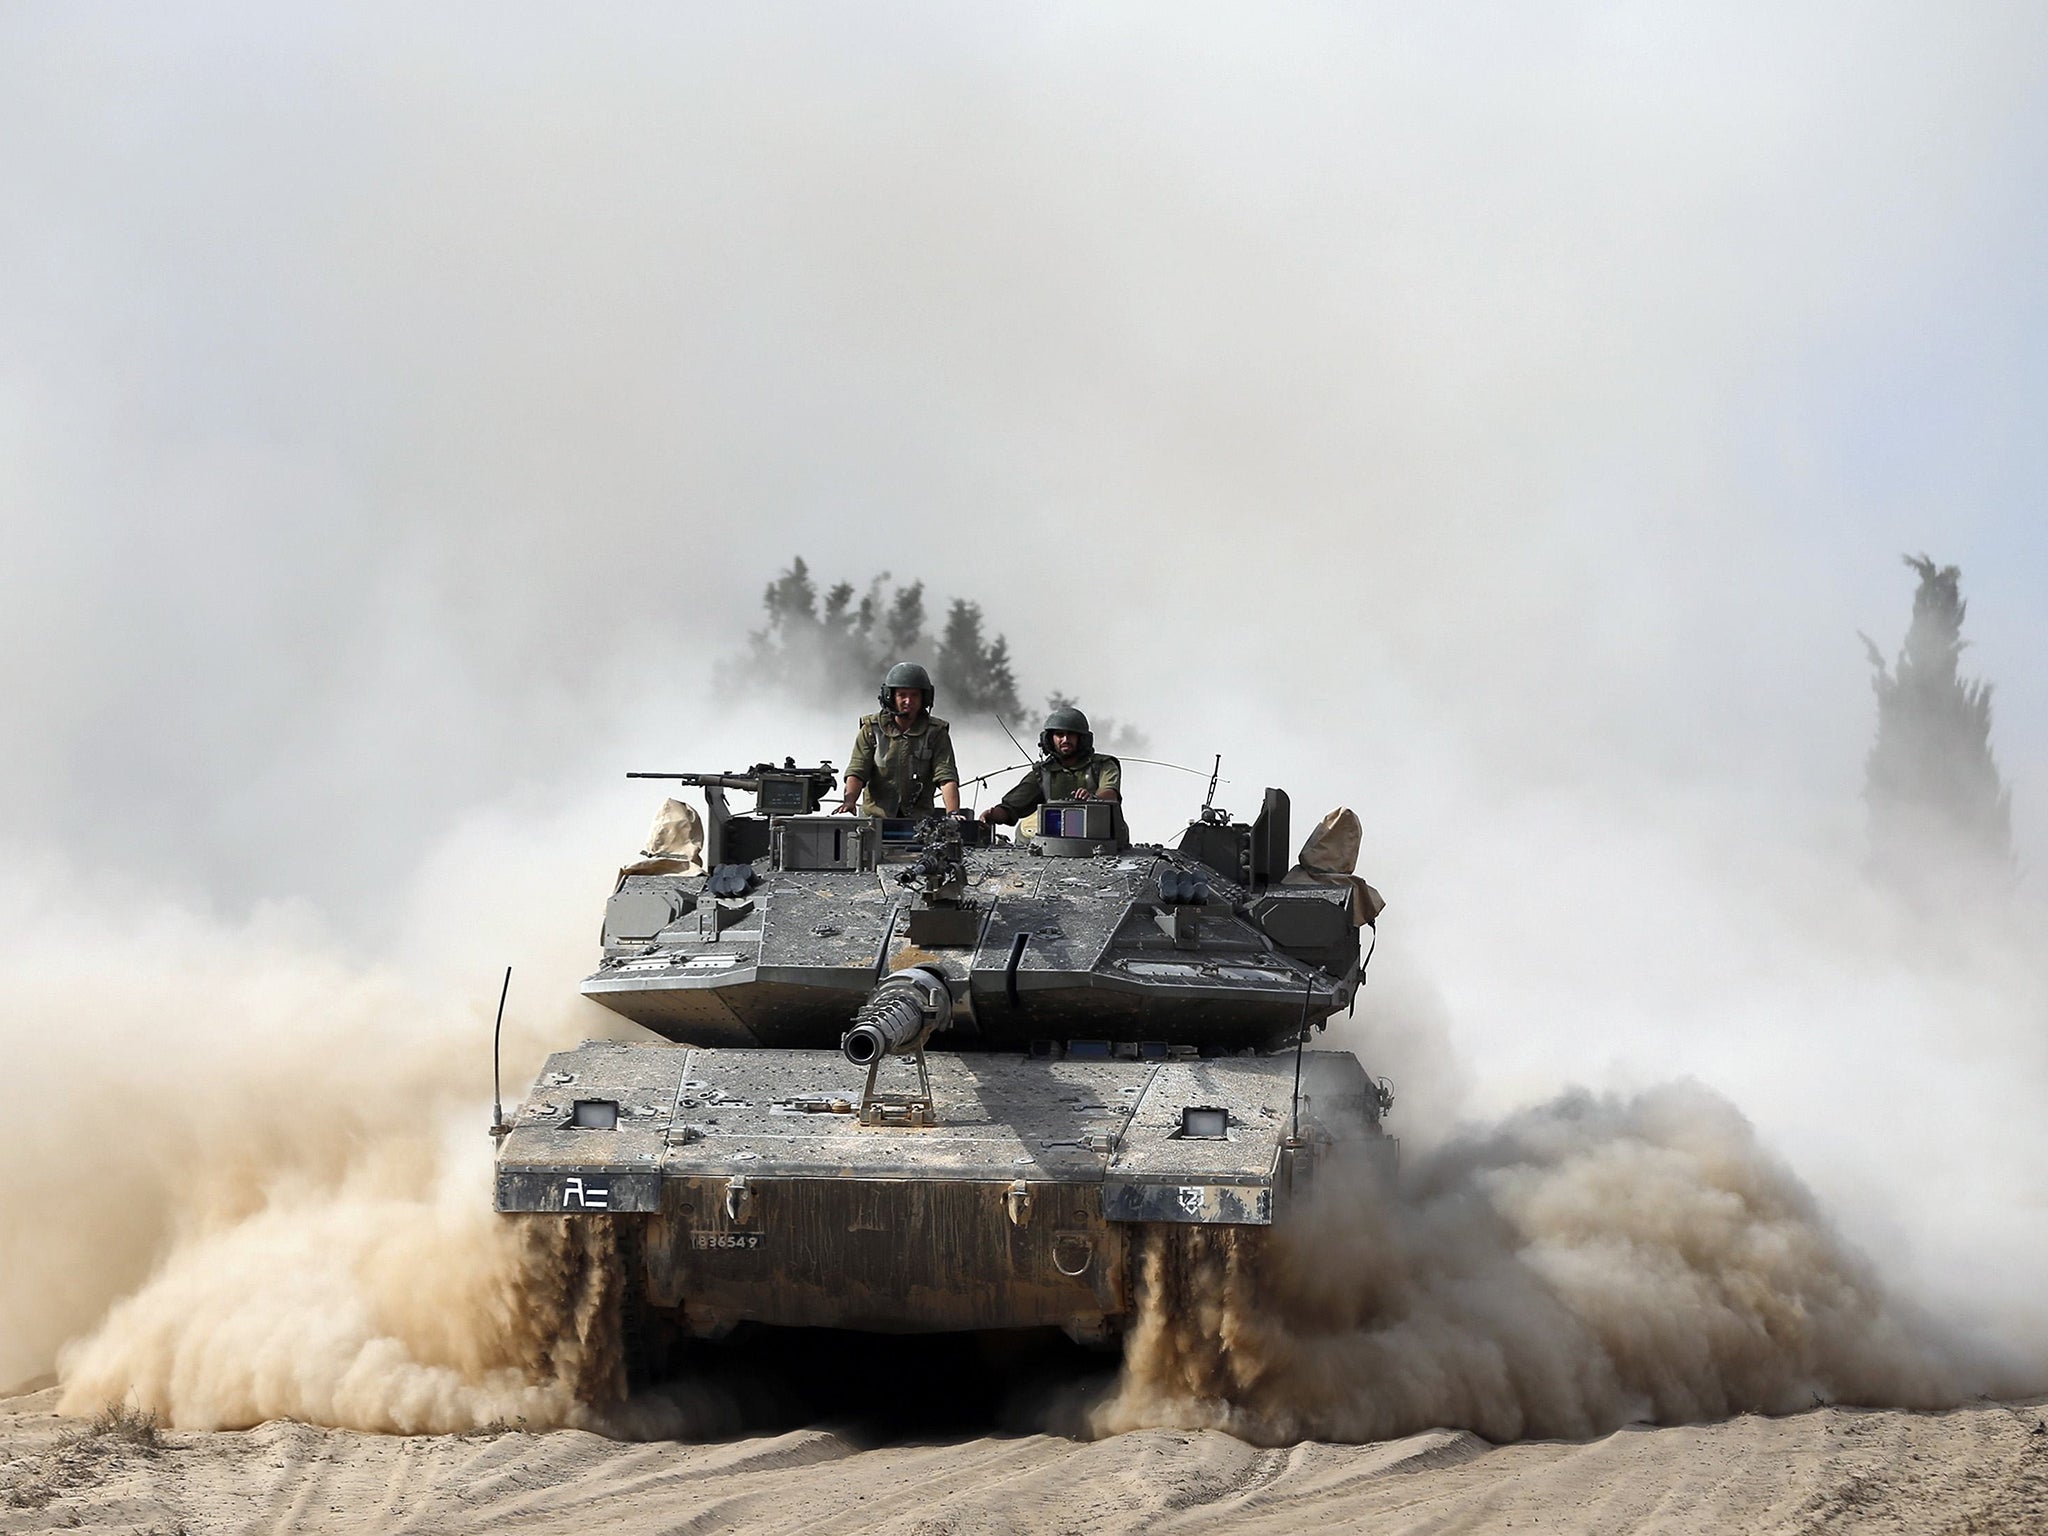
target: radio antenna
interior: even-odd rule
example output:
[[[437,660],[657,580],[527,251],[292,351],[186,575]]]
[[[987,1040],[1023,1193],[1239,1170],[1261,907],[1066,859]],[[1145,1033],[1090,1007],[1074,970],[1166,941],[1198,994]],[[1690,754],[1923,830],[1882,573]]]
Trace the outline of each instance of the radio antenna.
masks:
[[[505,1124],[502,1109],[500,1065],[500,1043],[503,1017],[512,969],[509,965],[505,972],[494,1030],[493,1045],[493,1072],[494,1104],[491,1134],[495,1140],[508,1134],[510,1127]]]
[[[1022,742],[1017,738],[1000,713],[992,711],[992,715],[1021,755],[1031,762],[1035,762],[1039,759],[1026,749]]]
[[[1291,1107],[1291,1129],[1286,1145],[1297,1149],[1302,1146],[1299,1118],[1303,1053],[1309,1030],[1308,1016],[1314,989],[1314,978],[1312,972],[1305,985],[1301,1016],[1297,1030],[1293,1088]]]
[[[963,787],[970,786],[980,786],[997,776],[1023,768],[1034,767],[1034,762],[1017,762],[1000,769],[991,771],[979,776],[961,781]]]
[[[1200,770],[1160,760],[1148,759],[1117,753],[1118,761],[1126,763],[1138,763],[1153,766],[1158,766],[1189,774],[1201,778]]]

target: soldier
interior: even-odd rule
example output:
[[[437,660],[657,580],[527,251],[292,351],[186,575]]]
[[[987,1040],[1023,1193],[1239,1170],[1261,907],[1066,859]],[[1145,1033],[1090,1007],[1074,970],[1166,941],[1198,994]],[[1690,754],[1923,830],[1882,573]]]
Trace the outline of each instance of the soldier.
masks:
[[[1115,757],[1093,752],[1093,738],[1086,716],[1078,708],[1066,707],[1051,711],[1039,741],[1044,758],[993,806],[982,813],[983,822],[1012,824],[1050,800],[1087,800],[1120,801],[1121,765]]]
[[[844,794],[834,813],[852,813],[858,798],[862,814],[889,817],[917,817],[931,814],[935,789],[950,814],[959,811],[959,776],[947,722],[930,714],[936,691],[924,666],[901,662],[889,670],[877,695],[881,710],[862,718],[846,771]]]

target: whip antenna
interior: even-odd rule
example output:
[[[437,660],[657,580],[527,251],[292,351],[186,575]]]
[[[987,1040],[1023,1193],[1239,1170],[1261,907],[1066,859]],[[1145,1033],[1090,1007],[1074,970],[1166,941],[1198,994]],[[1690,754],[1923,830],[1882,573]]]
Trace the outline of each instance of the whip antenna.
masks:
[[[1025,748],[1023,744],[1015,735],[1001,715],[997,712],[991,711],[992,715],[1021,755],[1032,762],[1036,762],[1037,758]]]
[[[970,785],[979,786],[1000,775],[1014,771],[1019,768],[1028,768],[1034,766],[1034,762],[1019,762],[1007,766],[961,782],[963,786]]]
[[[1296,1149],[1302,1145],[1299,1133],[1300,1086],[1305,1042],[1309,1032],[1309,1013],[1314,987],[1314,978],[1312,974],[1305,983],[1301,1018],[1297,1034],[1290,1134],[1287,1145]]]
[[[502,1111],[499,1049],[503,1017],[512,969],[509,965],[505,972],[494,1028],[493,1045],[493,1076],[494,1102],[491,1134],[495,1140],[508,1134],[510,1127],[505,1124]]]
[[[1119,762],[1135,763],[1162,767],[1189,774],[1201,778],[1200,770],[1169,762],[1132,756],[1124,753],[1117,753]]]

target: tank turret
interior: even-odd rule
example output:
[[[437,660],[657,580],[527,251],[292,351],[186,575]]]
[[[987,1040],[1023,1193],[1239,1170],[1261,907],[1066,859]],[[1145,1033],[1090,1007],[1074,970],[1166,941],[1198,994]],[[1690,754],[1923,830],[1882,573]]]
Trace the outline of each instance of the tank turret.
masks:
[[[1249,826],[1212,814],[1191,824],[1175,846],[1119,844],[1110,803],[1057,801],[1042,808],[1035,834],[998,843],[984,825],[942,815],[920,822],[823,815],[794,793],[787,812],[734,816],[714,802],[706,827],[707,875],[625,874],[607,909],[601,968],[583,984],[585,995],[668,1039],[702,1045],[831,1048],[877,982],[910,955],[946,977],[956,1006],[941,1045],[954,1050],[1063,1049],[1073,1041],[1215,1054],[1276,1048],[1349,1006],[1358,980],[1358,936],[1341,889],[1285,885],[1289,801],[1273,789]],[[753,775],[672,775],[714,793],[760,783],[764,803],[777,781]]]

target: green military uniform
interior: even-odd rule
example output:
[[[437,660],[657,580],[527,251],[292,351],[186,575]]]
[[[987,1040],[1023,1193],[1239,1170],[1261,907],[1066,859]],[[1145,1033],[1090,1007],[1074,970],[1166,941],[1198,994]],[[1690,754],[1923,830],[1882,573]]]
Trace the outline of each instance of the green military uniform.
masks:
[[[1054,757],[1029,771],[1001,800],[1003,807],[1012,813],[1012,819],[1020,819],[1048,800],[1072,800],[1075,790],[1086,788],[1091,798],[1101,798],[1107,793],[1120,794],[1121,768],[1117,758],[1105,754],[1091,753],[1071,768]]]
[[[928,714],[921,715],[906,731],[898,728],[890,711],[863,716],[845,773],[863,780],[861,812],[870,816],[911,817],[932,813],[937,786],[960,781],[947,721]]]

